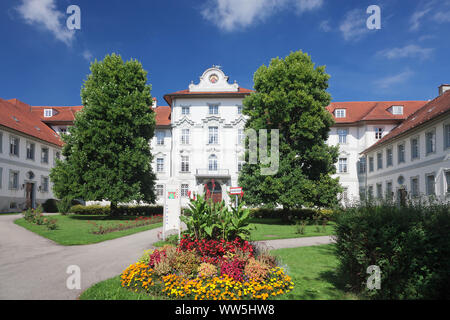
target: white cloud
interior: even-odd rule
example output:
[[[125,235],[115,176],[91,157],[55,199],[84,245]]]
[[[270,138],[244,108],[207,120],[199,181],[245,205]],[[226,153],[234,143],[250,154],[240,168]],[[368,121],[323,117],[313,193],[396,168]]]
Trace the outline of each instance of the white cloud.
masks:
[[[421,22],[421,20],[433,9],[430,7],[429,7],[422,9],[418,10],[411,16],[410,21],[411,25],[410,30],[418,30],[420,26]]]
[[[92,61],[93,57],[93,54],[87,49],[85,50],[84,50],[82,54],[83,58],[89,62]]]
[[[261,22],[270,16],[284,9],[293,8],[300,14],[320,8],[323,4],[323,0],[209,0],[201,12],[202,16],[207,20],[213,23],[222,30],[230,32],[241,28],[245,28],[256,23]]]
[[[434,15],[434,19],[438,22],[441,23],[450,22],[450,11],[446,12],[439,11]]]
[[[330,32],[332,29],[328,20],[326,20],[322,21],[319,25],[319,29],[325,32]]]
[[[434,50],[433,48],[423,48],[417,45],[408,45],[404,47],[388,49],[380,51],[376,54],[385,57],[389,59],[396,59],[401,58],[416,57],[422,59],[429,59]]]
[[[339,29],[343,36],[346,41],[358,41],[367,34],[368,34],[369,30],[366,25],[367,18],[365,10],[355,9],[350,11],[345,15],[345,19],[340,23]]]
[[[386,89],[405,82],[410,78],[413,76],[414,72],[412,72],[412,71],[408,69],[398,74],[386,77],[375,81],[375,85],[380,88],[382,89]]]
[[[29,25],[35,25],[52,33],[56,39],[63,42],[67,45],[70,46],[74,38],[74,31],[68,30],[65,23],[65,15],[56,9],[55,0],[22,0],[22,2],[16,9]]]

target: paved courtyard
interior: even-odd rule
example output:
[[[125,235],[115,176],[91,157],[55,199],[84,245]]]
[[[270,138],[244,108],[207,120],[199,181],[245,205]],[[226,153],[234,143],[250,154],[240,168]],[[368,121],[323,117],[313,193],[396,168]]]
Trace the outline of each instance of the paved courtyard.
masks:
[[[146,231],[120,238],[89,245],[63,246],[16,225],[13,221],[22,215],[2,215],[0,219],[0,299],[24,300],[29,299],[45,299],[58,300],[75,299],[85,290],[96,283],[118,275],[129,265],[134,262],[142,255],[143,251],[150,248],[154,242],[159,240],[157,235],[161,228]],[[311,238],[291,239],[262,241],[271,249],[294,247],[332,243],[331,237],[313,237]],[[81,289],[69,290],[65,284],[70,275],[65,272],[70,265],[76,265],[80,267],[81,273]]]

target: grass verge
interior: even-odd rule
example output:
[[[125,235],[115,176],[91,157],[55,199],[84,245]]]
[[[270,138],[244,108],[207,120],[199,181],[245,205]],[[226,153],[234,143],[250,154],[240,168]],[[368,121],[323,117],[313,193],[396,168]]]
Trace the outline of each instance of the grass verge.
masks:
[[[80,245],[96,243],[121,237],[148,230],[160,227],[162,226],[162,222],[134,228],[102,234],[92,234],[90,231],[94,228],[89,222],[94,222],[98,225],[102,225],[106,226],[116,223],[123,223],[126,221],[133,221],[137,217],[131,216],[112,217],[108,216],[70,215],[53,215],[50,219],[56,219],[57,229],[55,230],[48,230],[46,226],[33,224],[21,218],[14,221],[17,225],[21,226],[33,232],[62,245]]]

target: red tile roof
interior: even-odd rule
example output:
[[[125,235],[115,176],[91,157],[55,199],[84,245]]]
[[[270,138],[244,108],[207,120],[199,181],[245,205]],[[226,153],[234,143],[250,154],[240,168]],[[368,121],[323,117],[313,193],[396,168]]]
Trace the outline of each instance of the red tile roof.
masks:
[[[62,146],[62,141],[56,133],[31,112],[31,106],[16,99],[6,100],[0,98],[0,125],[28,135],[49,143],[59,146]]]
[[[75,119],[75,113],[82,110],[83,106],[32,106],[31,111],[45,123],[62,122],[70,122],[72,123]],[[54,115],[50,117],[44,117],[44,109],[52,109]]]
[[[164,98],[169,105],[172,105],[172,98],[178,96],[207,96],[211,95],[220,97],[225,96],[240,96],[247,95],[255,91],[253,90],[247,89],[239,87],[238,91],[234,92],[224,91],[202,92],[193,92],[189,91],[189,89],[178,91],[164,95]]]
[[[406,119],[411,114],[427,103],[427,101],[383,101],[379,102],[362,101],[358,102],[333,102],[326,108],[333,116],[336,123],[339,124],[343,124],[356,123],[362,121],[371,121],[392,120],[397,121]],[[394,115],[388,110],[393,106],[403,106],[403,115]],[[333,112],[337,109],[346,109],[346,118],[336,118]]]
[[[447,91],[433,100],[427,103],[415,112],[411,114],[408,118],[393,129],[385,136],[376,143],[364,151],[362,153],[366,153],[391,140],[394,138],[406,133],[411,130],[428,122],[443,114],[450,112],[450,91]]]
[[[157,126],[169,126],[171,123],[171,107],[169,106],[158,106],[154,109],[156,113],[155,117]]]

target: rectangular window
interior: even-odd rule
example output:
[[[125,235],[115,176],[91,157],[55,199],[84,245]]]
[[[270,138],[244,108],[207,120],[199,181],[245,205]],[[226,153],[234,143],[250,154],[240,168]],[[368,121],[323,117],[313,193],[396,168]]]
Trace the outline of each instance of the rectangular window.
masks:
[[[218,144],[218,127],[210,127],[208,128],[209,134],[208,143],[211,144]]]
[[[157,186],[156,184],[156,195],[159,197],[163,197],[164,193],[164,189],[163,185],[158,184]]]
[[[366,173],[366,159],[365,157],[361,157],[359,161],[359,173],[362,174]]]
[[[42,148],[41,151],[41,162],[44,163],[48,163],[49,157],[49,149],[47,148]]]
[[[209,114],[213,115],[217,115],[219,112],[218,113],[219,107],[218,105],[209,105]]]
[[[239,160],[238,163],[238,171],[239,173],[242,169],[245,162],[246,161]]]
[[[42,176],[41,179],[42,191],[44,192],[48,192],[49,190],[49,178],[47,177]]]
[[[340,195],[340,200],[344,202],[347,202],[348,200],[348,187],[344,187],[343,190],[343,191]]]
[[[435,195],[435,176],[432,174],[426,176],[426,189],[427,195]]]
[[[237,108],[237,112],[239,115],[242,114],[242,107],[243,109],[242,105],[238,105]]]
[[[3,168],[0,167],[0,190],[2,187],[3,173]]]
[[[386,151],[386,167],[392,166],[393,164],[393,152],[392,148],[388,148]]]
[[[19,171],[16,171],[10,170],[9,181],[9,189],[13,190],[17,190],[18,189],[19,179]]]
[[[182,107],[181,111],[182,109],[182,115],[186,115],[190,114],[190,107],[188,106],[182,106],[181,109]]]
[[[157,172],[162,173],[160,172],[164,172],[164,158],[157,158]]]
[[[393,198],[393,194],[392,190],[393,190],[392,186],[392,182],[387,182],[386,185],[386,197],[387,199],[391,199]]]
[[[362,201],[366,200],[366,189],[365,187],[361,187],[359,188],[359,192],[360,200]]]
[[[450,171],[446,171],[445,173],[446,187],[446,193],[449,194],[450,194]],[[0,178],[1,176],[1,171],[0,172]],[[0,182],[0,186],[1,188],[1,184]],[[0,169],[1,170],[1,167]]]
[[[369,157],[369,172],[373,172],[374,170],[374,159],[373,157]]]
[[[436,136],[434,131],[431,131],[426,133],[426,152],[427,154],[434,153],[436,150]]]
[[[383,164],[382,153],[377,153],[377,170],[379,170],[383,168]]]
[[[188,197],[189,185],[187,184],[181,184],[181,197]]]
[[[19,156],[19,142],[20,142],[19,138],[11,136],[10,139],[10,154],[12,155]]]
[[[450,148],[450,124],[448,124],[444,126],[444,143],[445,149]],[[1,142],[0,144],[0,153],[1,151]],[[1,134],[0,136],[1,138]]]
[[[404,163],[405,161],[405,146],[404,144],[400,144],[399,146],[398,144],[398,161],[399,165],[400,163]]]
[[[35,144],[27,141],[26,150],[27,148],[27,153],[26,158],[29,159],[34,160],[35,158]]]
[[[164,131],[162,131],[158,130],[157,132],[156,130],[157,144],[158,145],[164,145],[165,134]]]
[[[403,106],[392,106],[392,114],[395,115],[403,115]]]
[[[346,116],[346,109],[336,109],[335,112],[335,117],[338,118],[345,118]]]
[[[347,173],[347,158],[339,158],[339,165],[338,167],[339,173]]]
[[[340,144],[346,144],[347,142],[348,129],[338,129],[339,143]]]
[[[3,151],[3,134],[4,133],[0,132],[0,153],[4,152]]]
[[[190,142],[190,129],[182,129],[181,136],[181,144],[184,145],[188,145]]]
[[[53,113],[53,110],[51,109],[44,109],[44,117],[52,117]]]
[[[369,186],[368,187],[368,196],[369,200],[373,199],[374,194],[373,191],[373,186],[371,185]]]
[[[383,184],[379,183],[376,185],[377,189],[377,198],[381,199],[383,195],[382,194],[382,185]]]
[[[414,198],[415,197],[419,196],[419,178],[417,177],[413,177],[415,178],[411,178],[411,194]]]
[[[413,138],[411,141],[411,159],[418,159],[419,157],[419,142],[418,138]]]
[[[383,130],[385,129],[381,128],[377,127],[376,129],[375,127],[375,139],[381,139],[383,134]]]
[[[181,171],[184,172],[189,172],[189,157],[187,156],[181,156]]]

